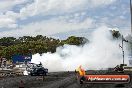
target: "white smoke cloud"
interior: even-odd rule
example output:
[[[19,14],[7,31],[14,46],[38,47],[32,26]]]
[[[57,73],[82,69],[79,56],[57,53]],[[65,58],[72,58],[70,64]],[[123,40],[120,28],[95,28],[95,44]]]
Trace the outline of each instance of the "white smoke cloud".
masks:
[[[99,28],[92,34],[92,36],[88,38],[91,39],[91,42],[82,46],[69,45],[65,45],[62,47],[58,47],[56,53],[45,53],[41,56],[38,54],[33,55],[32,63],[38,63],[42,62],[43,66],[49,69],[49,71],[67,71],[74,70],[80,65],[82,65],[86,70],[93,69],[99,69],[111,67],[115,67],[117,64],[121,64],[122,62],[122,53],[120,48],[119,47],[119,43],[121,43],[117,40],[112,41],[112,37],[109,31],[109,30],[113,30],[112,29],[105,26],[103,26]],[[126,59],[125,63],[128,63]]]

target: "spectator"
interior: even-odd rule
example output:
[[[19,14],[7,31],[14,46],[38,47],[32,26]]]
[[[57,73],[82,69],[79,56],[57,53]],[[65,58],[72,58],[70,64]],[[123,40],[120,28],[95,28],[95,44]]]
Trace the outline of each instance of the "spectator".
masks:
[[[24,88],[24,83],[21,79],[19,86],[19,88]]]

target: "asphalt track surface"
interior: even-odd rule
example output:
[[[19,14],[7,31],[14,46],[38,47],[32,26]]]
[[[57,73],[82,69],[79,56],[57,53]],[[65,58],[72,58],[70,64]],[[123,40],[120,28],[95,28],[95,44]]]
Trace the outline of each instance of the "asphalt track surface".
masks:
[[[76,73],[74,72],[55,72],[53,73],[49,73],[48,76],[44,77],[44,78],[40,76],[25,76],[11,77],[1,78],[0,81],[0,88],[19,88],[20,84],[22,86],[24,86],[24,88],[132,88],[132,82],[125,84],[79,84],[77,80]],[[90,75],[91,74],[107,74],[107,72],[105,71],[88,71]],[[128,74],[131,76],[132,79],[132,73],[130,72],[124,74]],[[108,73],[111,74],[116,74],[114,73]],[[125,73],[121,73],[123,74]]]

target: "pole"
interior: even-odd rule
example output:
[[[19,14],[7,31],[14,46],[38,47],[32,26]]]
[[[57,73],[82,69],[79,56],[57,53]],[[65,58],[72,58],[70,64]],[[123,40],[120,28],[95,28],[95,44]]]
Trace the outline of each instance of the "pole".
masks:
[[[123,44],[123,34],[122,36],[122,47],[123,59],[123,65],[124,63],[124,55]]]
[[[131,23],[131,35],[132,33],[132,9],[131,0],[130,1],[130,11]]]
[[[132,9],[131,0],[130,1],[130,11],[131,23],[130,28],[131,26],[131,38],[132,36]],[[131,47],[131,59],[132,57],[132,45]]]
[[[2,59],[2,71],[3,69],[3,57]]]

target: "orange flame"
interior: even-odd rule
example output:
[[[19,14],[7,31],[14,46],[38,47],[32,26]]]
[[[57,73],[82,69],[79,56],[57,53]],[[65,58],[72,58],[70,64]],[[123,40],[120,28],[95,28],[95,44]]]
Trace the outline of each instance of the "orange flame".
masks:
[[[78,71],[80,76],[84,76],[86,74],[84,69],[83,69],[81,65],[80,65],[78,69]]]

